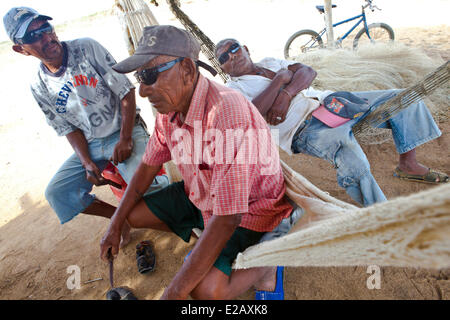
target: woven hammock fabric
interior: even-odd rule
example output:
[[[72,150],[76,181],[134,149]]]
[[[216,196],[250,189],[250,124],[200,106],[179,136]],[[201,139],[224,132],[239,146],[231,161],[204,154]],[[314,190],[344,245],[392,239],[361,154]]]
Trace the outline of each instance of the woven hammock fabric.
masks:
[[[450,78],[450,67],[449,60],[427,76],[423,80],[412,86],[406,89],[401,93],[385,102],[363,120],[353,127],[354,134],[357,135],[373,127],[377,127],[412,104],[422,99],[433,91],[447,82]]]
[[[356,208],[325,195],[299,174],[283,164],[283,168],[289,197],[304,208],[306,212],[293,228],[288,235],[250,247],[236,258],[233,268],[238,269],[265,266],[348,266],[367,265],[432,268],[438,269],[450,267],[450,183],[429,190],[381,203],[365,208]]]

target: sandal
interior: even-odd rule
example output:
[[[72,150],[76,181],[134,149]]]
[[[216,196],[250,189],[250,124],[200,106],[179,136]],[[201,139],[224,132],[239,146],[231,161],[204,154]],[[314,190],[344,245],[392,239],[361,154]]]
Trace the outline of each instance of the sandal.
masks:
[[[279,266],[277,267],[276,278],[276,286],[274,291],[255,291],[255,300],[284,300],[284,289],[283,280],[284,276],[283,274],[284,268],[283,266]]]
[[[154,270],[156,262],[156,258],[154,253],[152,249],[151,242],[147,240],[148,241],[142,241],[136,245],[136,258],[138,270],[141,274],[143,274]]]
[[[111,289],[107,292],[106,296],[107,300],[138,300],[131,291],[131,290],[125,287],[119,287]]]
[[[404,172],[397,167],[394,172],[394,177],[404,180],[433,184],[447,183],[449,180],[449,178],[447,174],[436,171],[429,168],[427,173],[424,175],[419,175],[409,174]],[[439,180],[439,182],[436,182],[437,177]]]

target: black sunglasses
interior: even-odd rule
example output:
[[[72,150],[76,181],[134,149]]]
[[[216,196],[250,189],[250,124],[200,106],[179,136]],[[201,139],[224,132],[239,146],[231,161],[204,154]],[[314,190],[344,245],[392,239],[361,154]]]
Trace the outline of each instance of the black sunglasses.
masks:
[[[15,41],[19,44],[31,44],[36,42],[40,40],[42,37],[44,33],[49,34],[50,34],[54,31],[53,27],[50,23],[46,22],[39,28],[35,30],[33,30],[25,34],[22,38],[18,39]]]
[[[164,63],[157,66],[149,69],[145,69],[139,72],[136,72],[134,75],[140,84],[151,85],[155,83],[159,74],[160,73],[167,70],[171,68],[178,62],[182,61],[185,57],[180,57],[176,59],[169,62]]]
[[[228,61],[229,57],[229,53],[235,53],[241,48],[240,44],[237,42],[231,45],[228,50],[220,55],[218,59],[219,63],[222,65]]]

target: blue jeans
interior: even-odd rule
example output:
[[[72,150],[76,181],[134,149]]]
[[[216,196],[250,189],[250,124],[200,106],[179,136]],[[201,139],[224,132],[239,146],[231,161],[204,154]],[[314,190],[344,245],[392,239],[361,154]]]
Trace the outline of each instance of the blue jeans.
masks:
[[[50,181],[45,192],[46,198],[60,220],[61,224],[68,222],[91,205],[95,198],[95,194],[89,194],[92,190],[93,184],[86,180],[86,172],[77,155],[73,154],[61,167]],[[133,136],[134,147],[131,156],[125,161],[117,165],[118,170],[125,181],[129,183],[140,162],[143,155],[149,138],[147,133],[141,125],[137,123],[133,130]],[[115,146],[119,140],[120,136],[120,130],[115,133],[105,138],[95,139],[89,143],[89,154],[101,172],[106,167],[113,153]],[[169,184],[168,178],[164,176],[157,176],[147,191],[152,191],[160,189]]]
[[[304,209],[298,206],[298,205],[288,198],[288,202],[293,206],[293,210],[289,216],[281,221],[278,226],[277,226],[271,231],[264,234],[260,240],[259,243],[276,239],[281,237],[287,234],[295,224],[305,213]]]
[[[345,188],[348,195],[357,202],[365,206],[378,202],[386,201],[386,198],[371,173],[369,161],[352,133],[352,127],[359,119],[354,119],[336,128],[330,128],[314,117],[306,125],[304,129],[294,136],[291,149],[295,153],[302,153],[318,157],[326,160],[333,164],[337,170],[337,179],[339,186]],[[413,150],[418,146],[439,137],[441,133],[428,109],[422,100],[413,104],[379,126],[381,128],[391,129],[397,152],[401,154]],[[367,114],[374,110],[385,101],[398,94],[402,90],[379,90],[381,91],[353,92],[357,96],[367,99],[371,107]]]

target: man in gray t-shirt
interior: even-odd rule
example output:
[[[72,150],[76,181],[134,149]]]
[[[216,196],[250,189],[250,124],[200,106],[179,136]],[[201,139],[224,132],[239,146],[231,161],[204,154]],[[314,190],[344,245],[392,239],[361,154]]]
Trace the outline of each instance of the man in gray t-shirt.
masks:
[[[70,221],[80,212],[110,218],[114,213],[115,207],[96,198],[91,192],[93,185],[101,185],[107,182],[100,174],[110,160],[117,166],[125,181],[129,183],[143,155],[149,136],[140,122],[140,118],[136,111],[135,89],[127,77],[112,70],[111,66],[116,63],[107,50],[94,40],[87,38],[60,42],[49,22],[52,18],[40,14],[32,8],[18,7],[10,10],[4,17],[5,28],[10,38],[14,42],[13,50],[21,54],[38,58],[41,62],[31,85],[32,94],[43,112],[49,125],[61,136],[65,135],[75,152],[57,172],[50,182],[46,190],[46,197],[62,223]],[[169,184],[166,176],[157,176],[149,190],[159,189]],[[122,231],[122,245],[126,244],[129,238],[129,228],[127,224]]]

